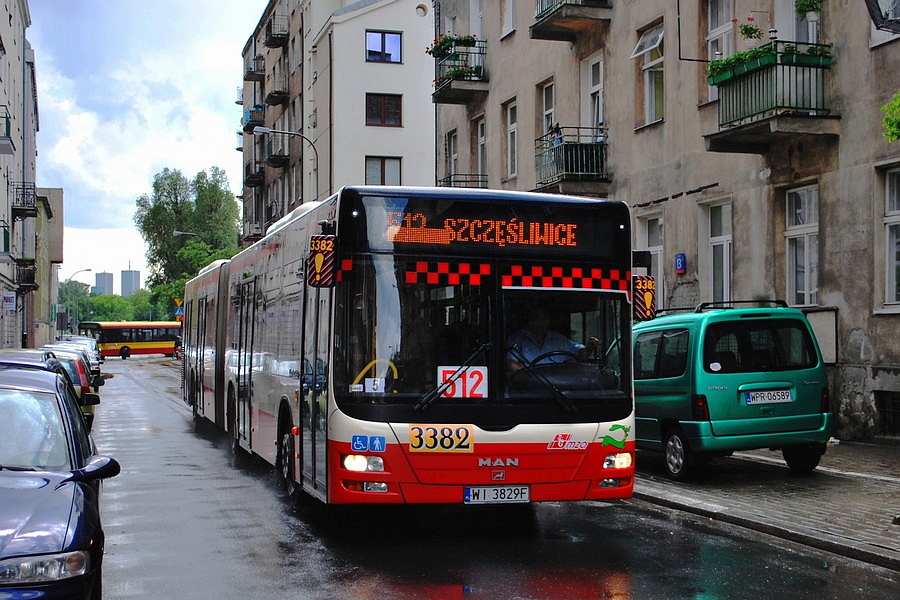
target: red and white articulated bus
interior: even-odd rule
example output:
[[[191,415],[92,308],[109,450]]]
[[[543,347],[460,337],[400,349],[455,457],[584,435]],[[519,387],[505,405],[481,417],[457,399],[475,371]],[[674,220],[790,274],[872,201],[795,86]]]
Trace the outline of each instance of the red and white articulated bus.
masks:
[[[551,195],[454,188],[346,187],[325,201],[304,204],[270,227],[265,237],[229,260],[211,264],[185,286],[184,398],[199,419],[211,421],[227,432],[234,446],[271,462],[291,495],[305,493],[327,503],[520,503],[545,501],[622,499],[632,496],[634,468],[634,412],[631,350],[631,238],[629,209],[618,201]],[[539,312],[556,337],[536,357],[518,332]]]

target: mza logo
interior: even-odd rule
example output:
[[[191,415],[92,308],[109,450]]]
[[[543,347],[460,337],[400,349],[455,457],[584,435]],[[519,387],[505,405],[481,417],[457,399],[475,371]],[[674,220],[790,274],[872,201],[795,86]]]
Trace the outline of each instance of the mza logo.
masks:
[[[547,447],[550,450],[585,450],[588,446],[588,442],[584,441],[576,441],[572,440],[572,434],[568,433],[562,433],[555,436],[554,440],[549,443]]]

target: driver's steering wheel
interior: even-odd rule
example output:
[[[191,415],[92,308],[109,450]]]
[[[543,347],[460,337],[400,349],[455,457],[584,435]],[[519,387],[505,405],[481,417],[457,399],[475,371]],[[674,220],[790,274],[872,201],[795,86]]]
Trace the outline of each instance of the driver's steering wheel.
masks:
[[[547,358],[554,356],[567,356],[573,358],[575,362],[580,362],[580,357],[576,353],[568,351],[560,350],[553,351],[547,352],[536,357],[530,361],[531,366],[536,366],[539,362]],[[568,362],[567,360],[562,362]]]

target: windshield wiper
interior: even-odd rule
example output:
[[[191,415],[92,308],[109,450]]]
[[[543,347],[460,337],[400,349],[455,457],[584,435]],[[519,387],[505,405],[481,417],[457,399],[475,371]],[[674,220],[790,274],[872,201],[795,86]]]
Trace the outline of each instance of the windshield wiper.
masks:
[[[560,389],[547,379],[536,371],[525,356],[514,346],[509,346],[505,350],[514,356],[517,362],[522,365],[522,369],[531,375],[536,380],[550,391],[557,402],[566,412],[577,412],[577,406],[570,400],[565,395]]]
[[[478,357],[493,346],[490,342],[486,342],[474,350],[452,374],[444,382],[439,384],[424,395],[419,402],[415,405],[414,410],[424,410],[429,406],[455,382]]]
[[[0,465],[0,470],[19,471],[25,472],[26,471],[34,471],[37,469],[33,467],[24,466],[4,465]]]

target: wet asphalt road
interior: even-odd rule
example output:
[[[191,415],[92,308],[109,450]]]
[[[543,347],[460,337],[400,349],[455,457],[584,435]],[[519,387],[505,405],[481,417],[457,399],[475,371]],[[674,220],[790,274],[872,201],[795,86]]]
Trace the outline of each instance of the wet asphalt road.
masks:
[[[103,388],[93,435],[101,451],[115,456],[122,464],[122,473],[104,484],[103,515],[107,541],[104,569],[105,598],[246,600],[292,598],[330,599],[461,598],[732,598],[889,598],[897,595],[896,573],[682,513],[660,509],[636,500],[611,504],[593,502],[496,507],[325,507],[311,501],[295,507],[284,498],[269,467],[249,455],[233,456],[225,439],[210,426],[194,426],[189,409],[180,400],[180,379],[175,361],[158,357],[134,357],[126,361],[109,359],[103,370],[112,376]]]

